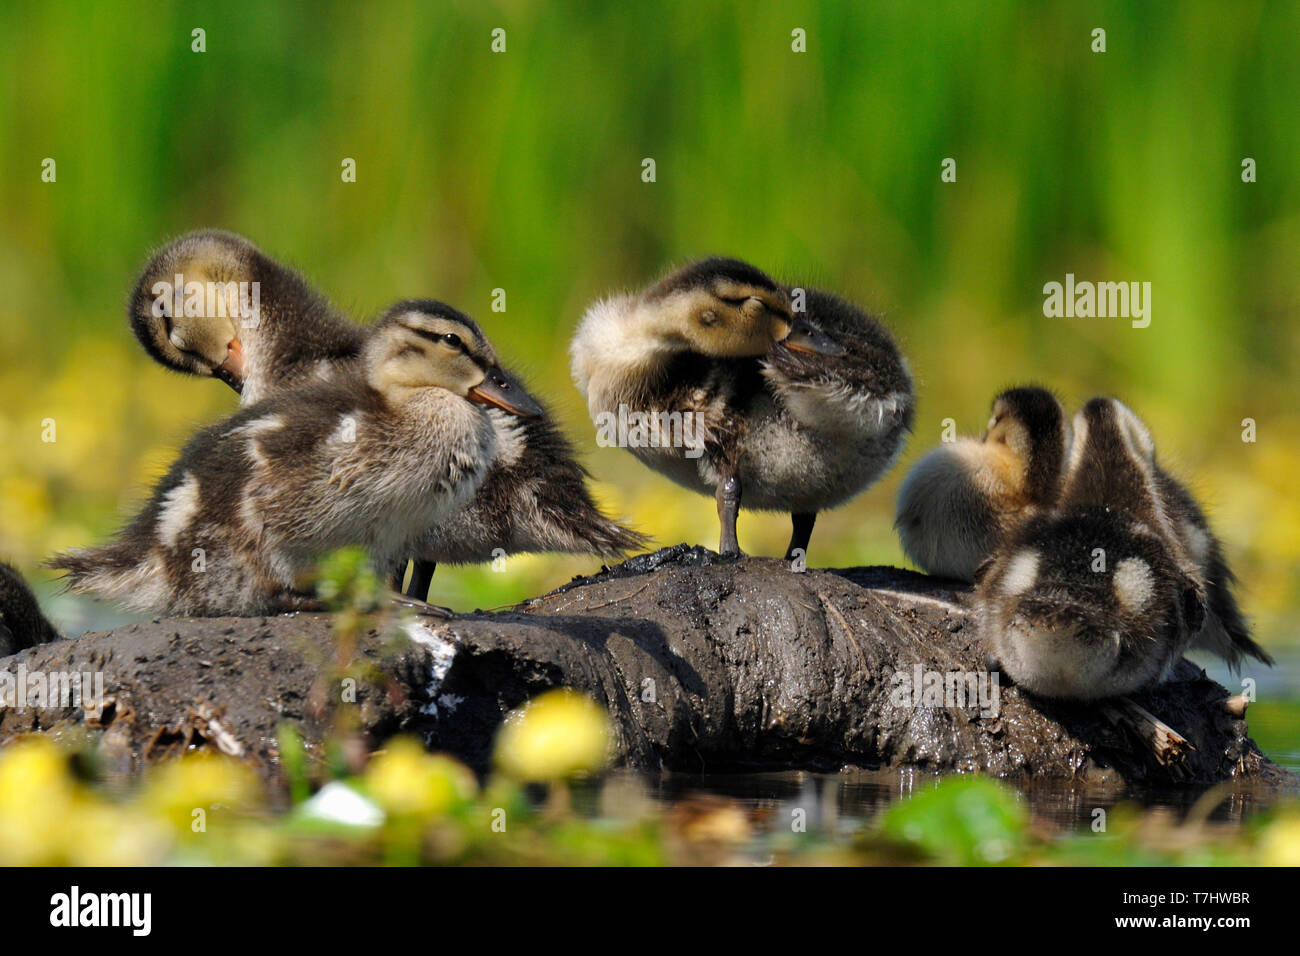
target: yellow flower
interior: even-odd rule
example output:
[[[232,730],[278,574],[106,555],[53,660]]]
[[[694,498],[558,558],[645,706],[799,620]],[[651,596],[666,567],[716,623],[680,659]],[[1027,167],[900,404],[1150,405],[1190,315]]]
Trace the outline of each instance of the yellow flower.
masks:
[[[495,751],[496,764],[504,773],[519,780],[534,781],[551,781],[563,779],[584,771],[598,771],[609,762],[612,731],[609,719],[602,708],[586,697],[568,688],[544,693],[508,715],[497,740]]]
[[[154,813],[165,818],[178,829],[197,832],[196,821],[202,821],[205,827],[208,815],[215,810],[236,809],[252,809],[260,803],[261,782],[250,768],[233,759],[216,753],[199,751],[161,765],[149,775],[141,802]]]
[[[45,737],[31,737],[18,740],[0,753],[0,863],[7,865],[28,865],[59,862],[66,833],[66,822],[77,810],[79,786],[70,773],[64,751]]]
[[[1268,866],[1287,867],[1300,866],[1300,817],[1292,815],[1276,820],[1265,832],[1261,847],[1261,863]]]
[[[151,818],[138,807],[114,805],[97,800],[80,801],[66,821],[63,858],[70,866],[136,866],[157,865],[165,856],[172,843],[165,823]]]
[[[472,771],[450,757],[428,754],[417,740],[407,737],[398,737],[389,741],[384,752],[375,757],[366,769],[365,778],[368,792],[384,811],[396,816],[441,816],[458,803],[471,799],[478,789]]]

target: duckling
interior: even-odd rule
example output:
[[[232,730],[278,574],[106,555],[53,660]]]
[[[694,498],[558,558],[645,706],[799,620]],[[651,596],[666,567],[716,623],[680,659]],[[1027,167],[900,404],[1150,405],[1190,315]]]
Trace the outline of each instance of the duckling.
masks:
[[[442,303],[423,300],[400,302],[385,312],[364,345],[361,377],[342,377],[279,392],[200,432],[189,442],[137,517],[108,546],[56,555],[48,566],[69,571],[71,588],[107,596],[135,610],[188,615],[257,615],[302,605],[303,584],[321,553],[349,544],[367,547],[377,568],[393,567],[412,552],[417,536],[467,503],[486,478],[499,451],[487,406],[526,416],[534,411],[515,384],[495,363],[481,331],[471,318]]]
[[[972,582],[977,568],[1021,522],[1056,503],[1071,435],[1064,408],[1053,393],[1036,385],[1009,389],[995,397],[987,430],[981,439],[962,438],[931,451],[915,464],[902,483],[898,497],[895,523],[905,555],[927,573]]]
[[[6,657],[25,648],[60,639],[60,634],[44,615],[35,596],[20,574],[9,564],[0,561],[0,657]]]
[[[1071,495],[1088,495],[1094,500],[1143,501],[1144,511],[1134,516],[1148,523],[1164,537],[1183,571],[1203,589],[1208,611],[1203,629],[1194,637],[1193,645],[1222,657],[1234,671],[1247,656],[1271,665],[1274,659],[1250,637],[1249,629],[1233,593],[1235,577],[1227,563],[1220,542],[1190,490],[1157,463],[1154,441],[1148,428],[1132,410],[1114,398],[1097,397],[1089,401],[1075,418],[1075,428],[1081,438],[1071,450]],[[1089,458],[1124,464],[1107,470],[1081,467],[1080,462]]]
[[[417,540],[413,553],[416,559],[406,594],[424,600],[437,563],[463,564],[486,562],[499,555],[549,552],[596,555],[608,559],[645,546],[646,538],[605,516],[597,506],[587,485],[588,472],[578,461],[570,443],[550,419],[549,411],[523,392],[535,414],[526,418],[493,408],[488,411],[500,451],[485,480],[468,505],[443,518]]]
[[[1042,697],[1090,700],[1126,694],[1161,682],[1203,624],[1204,612],[1199,587],[1183,573],[1166,542],[1147,525],[1131,520],[1123,511],[1098,505],[1086,505],[1034,516],[997,550],[981,575],[975,604],[982,638],[996,666],[1022,688]]]
[[[218,378],[241,394],[241,405],[256,403],[274,391],[310,380],[331,378],[343,365],[356,371],[366,332],[339,313],[298,274],[261,252],[250,240],[232,233],[213,229],[191,232],[169,243],[151,257],[137,281],[128,306],[129,321],[138,340],[156,361],[179,372]]]
[[[750,264],[726,257],[689,263],[638,294],[619,295],[595,303],[586,311],[571,345],[571,371],[598,426],[632,410],[662,422],[680,414],[682,440],[663,441],[661,427],[649,441],[630,442],[632,453],[647,465],[689,489],[715,497],[721,528],[719,551],[739,555],[736,526],[739,507],[791,512],[793,529],[787,559],[806,551],[817,512],[842,504],[874,482],[897,456],[912,420],[914,391],[906,362],[884,326],[856,305],[817,289],[802,290],[806,309],[796,313],[791,290]]]
[[[1274,658],[1251,638],[1250,629],[1234,595],[1236,576],[1227,563],[1220,540],[1212,530],[1199,504],[1185,486],[1162,469],[1157,469],[1157,479],[1169,514],[1182,542],[1183,550],[1191,559],[1200,580],[1204,582],[1208,612],[1205,626],[1193,640],[1193,646],[1210,652],[1223,659],[1232,671],[1239,672],[1244,658],[1252,657],[1271,667]]]
[[[360,357],[369,331],[338,312],[297,273],[274,261],[243,236],[205,229],[179,238],[154,255],[139,278],[129,312],[136,335],[157,361],[179,371],[218,377],[241,394],[241,405],[249,405],[274,392],[306,382],[359,374]],[[454,564],[487,561],[497,555],[533,552],[591,553],[607,559],[644,546],[645,538],[609,518],[598,509],[586,485],[588,475],[552,419],[509,371],[503,371],[521,405],[531,409],[528,419],[497,409],[488,412],[503,452],[474,500],[422,538],[412,573],[407,595],[425,599],[438,560]],[[221,317],[174,316],[174,301],[164,298],[160,307],[154,289],[174,285],[178,273],[188,282],[258,283],[261,322],[246,330]],[[399,589],[406,561],[391,572]]]
[[[1127,693],[1160,682],[1189,646],[1205,646],[1236,666],[1244,655],[1269,658],[1248,636],[1230,592],[1221,553],[1212,548],[1203,516],[1188,492],[1157,465],[1151,433],[1133,412],[1115,399],[1090,400],[1075,418],[1061,500],[1055,512],[1038,516],[1000,550],[981,576],[976,602],[982,634],[994,660],[1016,682],[1044,696],[1090,699]]]

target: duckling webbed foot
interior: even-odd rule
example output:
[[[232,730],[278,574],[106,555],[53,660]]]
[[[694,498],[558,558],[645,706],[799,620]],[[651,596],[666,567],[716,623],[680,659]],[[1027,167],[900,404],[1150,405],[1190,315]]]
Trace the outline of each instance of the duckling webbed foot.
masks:
[[[785,557],[785,561],[792,561],[799,557],[795,552],[802,551],[802,557],[806,559],[811,535],[816,518],[816,512],[811,513],[792,513],[792,521],[793,531]]]
[[[721,527],[719,553],[725,555],[740,555],[736,528],[742,493],[741,481],[738,474],[724,475],[718,483],[716,490],[717,509]]]
[[[451,608],[430,604],[423,600],[400,594],[395,594],[390,597],[390,603],[398,607],[402,607],[414,610],[418,615],[446,619],[455,618],[455,613]]]
[[[413,564],[410,582],[405,592],[406,597],[423,601],[427,599],[436,567],[436,562],[416,559]],[[393,590],[400,591],[400,585]]]

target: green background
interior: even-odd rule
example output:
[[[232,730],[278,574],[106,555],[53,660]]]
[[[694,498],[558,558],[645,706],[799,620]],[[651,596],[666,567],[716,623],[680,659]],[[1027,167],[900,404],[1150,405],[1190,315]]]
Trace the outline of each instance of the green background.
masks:
[[[408,295],[441,297],[480,318],[506,361],[526,374],[582,448],[602,501],[663,543],[717,541],[713,503],[661,480],[618,449],[600,449],[567,367],[567,339],[592,298],[646,282],[685,256],[734,254],[793,281],[828,286],[882,313],[910,357],[920,394],[915,433],[898,468],[816,530],[812,565],[903,562],[891,525],[894,493],[909,463],[939,440],[943,419],[978,433],[995,391],[1022,380],[1049,384],[1073,407],[1098,392],[1119,395],[1152,425],[1162,457],[1203,495],[1245,585],[1243,599],[1268,647],[1290,642],[1300,598],[1297,365],[1300,6],[1287,2],[1056,5],[1039,3],[759,3],[742,7],[694,0],[667,4],[221,4],[175,9],[96,3],[6,5],[0,13],[0,552],[34,577],[56,617],[73,630],[104,612],[54,597],[53,579],[33,566],[53,550],[108,536],[196,425],[233,411],[236,399],[219,384],[165,373],[138,350],[125,325],[123,300],[151,248],[178,232],[211,225],[236,230],[295,267],[359,320]],[[441,569],[433,599],[464,609],[511,603],[599,566],[592,559],[512,558],[505,570]],[[1123,319],[1045,319],[1042,286],[1070,272],[1080,279],[1153,283],[1152,326],[1135,330]],[[740,544],[751,553],[779,554],[789,533],[783,516],[743,515]],[[943,158],[957,159],[957,182],[940,182]],[[1258,162],[1258,182],[1242,183],[1242,158]],[[40,181],[43,158],[57,160],[57,182]],[[356,159],[357,183],[341,182],[343,158]],[[1242,442],[1242,419],[1257,421],[1258,442]],[[791,52],[793,29],[806,30],[807,53]],[[657,182],[641,181],[643,158],[656,159]],[[489,311],[496,287],[507,291],[506,313]],[[507,52],[490,51],[495,27],[506,29]],[[206,30],[206,53],[190,51],[195,27]],[[1106,53],[1091,52],[1095,27],[1106,29]],[[44,420],[54,419],[57,441],[41,442]]]

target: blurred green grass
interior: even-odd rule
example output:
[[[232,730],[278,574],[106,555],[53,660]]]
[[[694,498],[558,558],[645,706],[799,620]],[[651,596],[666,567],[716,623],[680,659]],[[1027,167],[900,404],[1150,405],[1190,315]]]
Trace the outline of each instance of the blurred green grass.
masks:
[[[1095,393],[1119,394],[1152,423],[1163,455],[1207,497],[1267,645],[1291,640],[1300,600],[1300,504],[1295,497],[1300,420],[1297,398],[1300,92],[1300,8],[1288,3],[1150,5],[1106,2],[1079,8],[1029,2],[903,4],[674,2],[652,5],[486,3],[269,5],[236,0],[218,5],[128,12],[111,2],[0,8],[0,281],[0,450],[0,551],[27,571],[52,550],[108,535],[196,424],[231,411],[235,399],[215,383],[174,377],[146,360],[125,330],[123,300],[149,249],[173,234],[205,225],[237,230],[301,269],[340,305],[365,318],[402,296],[439,296],[481,318],[501,352],[532,379],[585,451],[603,501],[664,543],[716,540],[713,504],[657,478],[619,450],[596,449],[581,399],[567,377],[567,340],[586,302],[646,281],[680,258],[716,251],[740,256],[789,278],[831,287],[883,312],[907,350],[921,389],[916,434],[894,473],[816,531],[813,564],[902,562],[891,528],[893,494],[910,461],[937,441],[944,417],[978,431],[993,393],[1013,381],[1042,380],[1075,404]],[[1041,287],[1069,272],[1081,278],[1153,282],[1153,324],[1139,331],[1116,319],[1044,319]],[[513,602],[596,566],[591,560],[511,559],[504,575],[485,568],[439,571],[436,598],[459,607]],[[780,553],[789,531],[782,516],[744,515],[740,543],[752,553]],[[942,158],[957,158],[957,183],[940,183]],[[58,183],[40,182],[42,158],[57,159]],[[1258,161],[1258,183],[1240,182],[1244,156]],[[1258,420],[1258,443],[1239,440],[1244,417]],[[1107,53],[1091,53],[1091,29],[1107,29]],[[790,52],[793,28],[807,30],[807,54]],[[488,310],[495,287],[508,291],[505,315]],[[207,53],[190,52],[192,28],[206,29]],[[640,181],[642,158],[657,160],[657,183]],[[507,52],[490,52],[492,28],[507,30]],[[357,183],[340,181],[343,157],[357,160]],[[43,420],[55,419],[57,442],[40,441]]]

